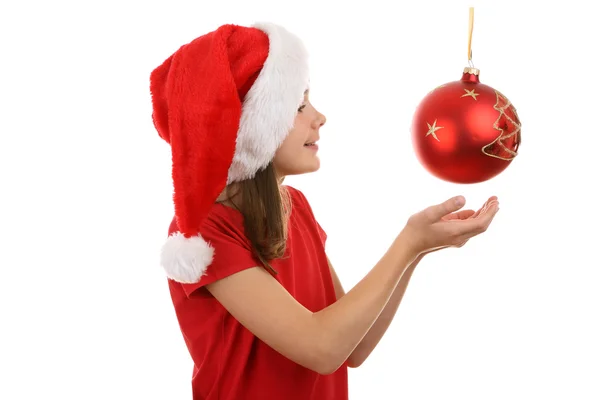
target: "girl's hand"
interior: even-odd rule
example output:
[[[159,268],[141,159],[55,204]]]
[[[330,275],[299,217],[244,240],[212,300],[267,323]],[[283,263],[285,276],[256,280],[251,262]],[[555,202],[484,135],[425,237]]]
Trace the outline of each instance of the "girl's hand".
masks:
[[[429,207],[411,216],[400,235],[411,248],[414,253],[419,255],[450,247],[461,247],[472,237],[485,232],[491,223],[499,208],[498,198],[494,196],[490,197],[478,211],[468,210],[460,210],[465,204],[464,197],[458,196],[437,205]]]

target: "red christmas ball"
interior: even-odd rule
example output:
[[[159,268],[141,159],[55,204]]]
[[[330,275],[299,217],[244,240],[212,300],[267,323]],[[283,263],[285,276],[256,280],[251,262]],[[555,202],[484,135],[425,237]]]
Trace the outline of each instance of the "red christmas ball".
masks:
[[[521,125],[515,108],[503,93],[479,82],[479,70],[472,68],[465,68],[462,79],[439,86],[433,90],[420,102],[413,117],[411,133],[414,150],[419,161],[429,173],[445,181],[466,184],[483,182],[496,176],[506,169],[517,155],[517,151],[521,141]]]

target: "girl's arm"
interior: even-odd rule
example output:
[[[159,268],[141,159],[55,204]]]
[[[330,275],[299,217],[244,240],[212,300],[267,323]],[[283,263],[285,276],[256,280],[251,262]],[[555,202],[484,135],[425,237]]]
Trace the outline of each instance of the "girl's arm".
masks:
[[[421,253],[406,270],[402,276],[399,283],[386,306],[372,327],[349,357],[348,361],[348,365],[355,368],[361,365],[369,356],[380,341],[390,325],[397,312],[413,273],[416,267],[425,255],[425,253]],[[457,213],[449,214],[443,218],[447,221],[456,221],[480,218],[481,213],[485,216],[485,210],[494,203],[498,199],[492,196],[477,213],[472,210],[462,210]],[[329,259],[327,259],[335,289],[337,299],[342,298],[345,294],[343,287]]]
[[[423,255],[419,255],[415,260],[405,271],[400,280],[389,301],[373,325],[348,358],[348,367],[355,368],[360,366],[368,357],[378,344],[390,325],[395,316],[414,271],[416,267],[423,257]],[[345,294],[343,287],[331,263],[329,263],[331,273],[336,293],[338,299],[342,298]]]
[[[211,293],[236,319],[256,336],[281,354],[295,362],[319,373],[326,374],[334,372],[345,362],[373,325],[386,305],[404,272],[417,255],[406,244],[403,235],[399,235],[387,252],[369,273],[351,290],[335,303],[314,314],[300,304],[265,270],[258,267],[245,270],[205,286]]]
[[[498,210],[496,200],[475,218],[466,220],[442,220],[443,217],[461,208],[464,204],[464,198],[458,197],[428,208],[410,217],[408,223],[382,258],[356,286],[333,304],[314,314],[299,303],[264,269],[255,267],[237,273],[205,286],[213,295],[236,319],[256,336],[281,354],[295,362],[322,374],[332,373],[344,363],[367,334],[382,312],[399,283],[402,276],[419,254],[433,249],[460,245],[470,238],[485,231]]]

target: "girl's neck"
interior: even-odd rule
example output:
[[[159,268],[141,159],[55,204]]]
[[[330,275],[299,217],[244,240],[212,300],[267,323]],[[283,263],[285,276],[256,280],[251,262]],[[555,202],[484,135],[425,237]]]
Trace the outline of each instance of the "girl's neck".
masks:
[[[221,204],[238,209],[239,209],[242,201],[242,197],[241,190],[238,185],[234,183],[225,187],[225,188],[220,194],[217,198],[215,202]],[[280,189],[283,185],[286,176],[282,176],[277,178]]]

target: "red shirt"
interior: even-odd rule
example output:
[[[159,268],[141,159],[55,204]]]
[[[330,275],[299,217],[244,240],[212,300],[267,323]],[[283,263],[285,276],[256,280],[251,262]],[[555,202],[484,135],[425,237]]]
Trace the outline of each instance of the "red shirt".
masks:
[[[252,255],[250,244],[244,234],[243,217],[237,210],[215,203],[200,232],[202,237],[215,248],[214,262],[209,265],[205,276],[196,284],[182,284],[169,279],[169,287],[175,310],[184,339],[194,363],[192,386],[193,400],[348,400],[347,368],[345,364],[331,375],[321,375],[293,362],[271,348],[255,336],[237,321],[203,286],[245,269],[261,265]],[[308,202],[302,193],[296,189],[287,186],[292,202],[286,253],[286,257],[270,263],[278,273],[275,277],[303,306],[314,312],[321,310],[337,300],[324,248],[327,235],[317,222]],[[172,221],[169,234],[177,229],[176,222]]]

